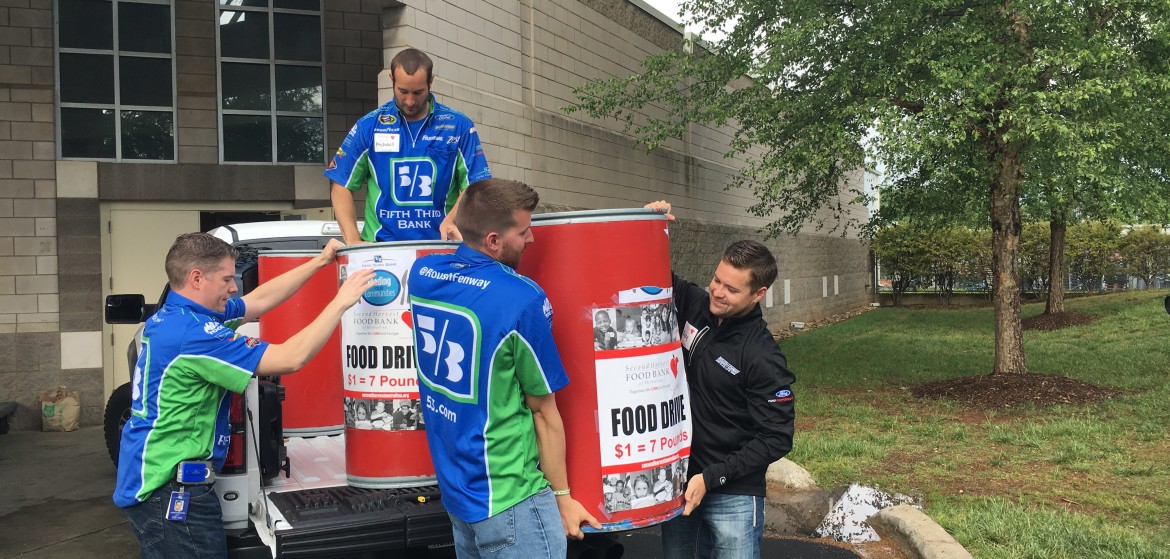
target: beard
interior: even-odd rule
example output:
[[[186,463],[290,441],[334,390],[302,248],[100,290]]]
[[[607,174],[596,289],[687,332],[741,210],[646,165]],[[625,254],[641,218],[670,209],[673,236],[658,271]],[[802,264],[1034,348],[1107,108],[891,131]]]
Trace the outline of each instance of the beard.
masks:
[[[504,248],[500,255],[498,261],[514,269],[518,268],[520,264],[523,249],[513,251],[512,249]]]

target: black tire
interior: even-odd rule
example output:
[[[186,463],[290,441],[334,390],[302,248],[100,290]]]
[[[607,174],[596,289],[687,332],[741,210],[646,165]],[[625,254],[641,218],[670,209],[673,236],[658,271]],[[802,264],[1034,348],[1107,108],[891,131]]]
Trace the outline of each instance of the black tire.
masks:
[[[122,428],[130,416],[132,400],[132,388],[129,382],[120,386],[113,391],[107,403],[104,414],[104,434],[106,446],[112,461],[117,467],[119,454]]]

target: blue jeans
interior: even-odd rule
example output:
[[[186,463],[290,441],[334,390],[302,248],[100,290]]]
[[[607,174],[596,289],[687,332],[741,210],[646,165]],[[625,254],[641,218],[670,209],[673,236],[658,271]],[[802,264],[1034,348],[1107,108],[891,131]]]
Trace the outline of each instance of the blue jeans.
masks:
[[[557,504],[550,488],[546,487],[534,495],[518,503],[512,507],[487,519],[473,523],[464,522],[449,513],[453,528],[455,547],[458,559],[488,558],[495,559],[529,559],[550,558],[563,559],[567,553],[567,543]]]
[[[708,493],[690,516],[678,516],[662,524],[661,530],[664,559],[759,559],[764,522],[764,497],[756,496]]]
[[[155,490],[144,502],[123,509],[138,541],[143,559],[173,559],[178,558],[227,559],[227,547],[220,502],[212,486],[189,486],[187,491],[191,496],[188,506],[188,514],[185,522],[171,521],[166,518],[171,492],[179,489],[177,483],[172,481]]]

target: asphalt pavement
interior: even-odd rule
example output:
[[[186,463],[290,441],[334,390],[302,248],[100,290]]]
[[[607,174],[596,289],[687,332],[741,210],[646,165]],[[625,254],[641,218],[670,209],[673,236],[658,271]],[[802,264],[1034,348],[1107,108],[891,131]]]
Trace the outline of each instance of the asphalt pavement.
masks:
[[[12,431],[0,437],[0,558],[19,557],[23,559],[121,559],[137,556],[137,545],[124,516],[111,500],[116,472],[105,449],[101,428],[94,426],[71,432]]]
[[[120,559],[137,556],[137,544],[124,516],[111,500],[116,473],[104,446],[101,427],[91,426],[72,432],[13,431],[0,436],[0,559]],[[617,546],[573,544],[570,555],[576,559],[658,559],[662,557],[657,527],[610,534]],[[765,538],[761,557],[793,559],[853,559],[859,556],[853,552],[813,541]],[[433,558],[453,555],[448,549],[427,554]]]

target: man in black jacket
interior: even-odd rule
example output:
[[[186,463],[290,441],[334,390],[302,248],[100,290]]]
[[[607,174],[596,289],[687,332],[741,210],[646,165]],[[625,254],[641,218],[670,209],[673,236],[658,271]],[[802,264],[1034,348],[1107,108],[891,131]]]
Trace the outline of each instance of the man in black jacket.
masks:
[[[762,536],[766,468],[791,450],[794,427],[793,373],[788,369],[786,359],[768,330],[758,303],[777,276],[776,260],[763,244],[745,239],[727,246],[707,290],[674,275],[673,298],[677,312],[691,402],[693,433],[683,515],[661,525],[665,559],[717,558],[758,559]],[[660,201],[646,206],[665,211],[670,218],[670,204]]]

